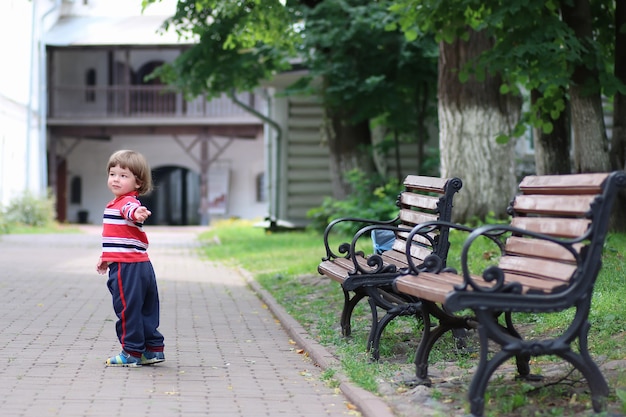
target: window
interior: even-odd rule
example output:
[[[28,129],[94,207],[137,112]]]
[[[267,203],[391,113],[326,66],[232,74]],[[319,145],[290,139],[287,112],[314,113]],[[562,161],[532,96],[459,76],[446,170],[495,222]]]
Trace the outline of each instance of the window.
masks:
[[[265,182],[265,173],[261,173],[256,176],[256,201],[259,202],[263,202],[267,201],[267,190]]]
[[[70,204],[81,204],[82,198],[82,181],[80,177],[75,176],[71,179],[70,190]]]
[[[86,71],[85,76],[85,84],[86,88],[85,95],[85,102],[95,102],[96,98],[95,92],[96,80],[96,73],[95,69],[91,68]]]

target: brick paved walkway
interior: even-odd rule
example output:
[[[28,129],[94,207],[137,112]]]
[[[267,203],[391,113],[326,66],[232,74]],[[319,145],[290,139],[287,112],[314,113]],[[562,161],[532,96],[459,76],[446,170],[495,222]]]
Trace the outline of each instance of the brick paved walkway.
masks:
[[[151,242],[150,253],[157,275],[161,299],[161,330],[166,339],[166,363],[137,369],[104,367],[105,358],[120,352],[114,329],[114,317],[105,277],[94,272],[99,250],[99,226],[86,226],[81,234],[35,235],[0,235],[0,353],[0,409],[3,416],[45,417],[100,416],[184,416],[247,417],[270,416],[310,417],[360,415],[349,406],[343,391],[331,389],[319,380],[320,369],[305,356],[297,353],[290,336],[265,304],[250,288],[240,273],[202,260],[197,257],[195,236],[199,230],[194,228],[146,228]]]

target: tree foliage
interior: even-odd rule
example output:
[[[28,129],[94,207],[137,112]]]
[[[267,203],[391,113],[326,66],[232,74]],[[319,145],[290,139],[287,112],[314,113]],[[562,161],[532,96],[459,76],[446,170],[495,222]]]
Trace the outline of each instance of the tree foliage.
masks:
[[[164,28],[174,27],[181,36],[194,39],[198,42],[172,63],[161,68],[154,75],[192,95],[207,94],[209,98],[231,91],[250,91],[279,72],[299,67],[308,68],[309,74],[286,92],[293,94],[317,94],[331,111],[341,111],[347,123],[358,123],[381,116],[392,129],[410,133],[416,129],[417,112],[422,110],[423,96],[434,97],[435,92],[437,46],[431,35],[408,41],[399,30],[389,30],[393,16],[389,11],[390,1],[351,0],[300,1],[258,0],[245,1],[221,0],[179,0],[175,15],[165,22]],[[145,7],[160,0],[144,0]]]
[[[388,9],[391,2],[385,1],[374,2],[366,0],[334,1],[328,0],[306,11],[303,41],[300,52],[310,73],[293,87],[291,91],[307,88],[311,92],[322,96],[327,107],[335,111],[341,110],[355,123],[376,118],[384,114],[386,125],[401,132],[415,132],[417,116],[421,97],[434,98],[435,94],[437,45],[431,35],[408,41],[399,30],[389,30],[393,18]],[[315,84],[315,79],[323,79],[325,83]]]
[[[279,0],[253,0],[249,1],[215,0],[201,0],[193,1],[179,0],[175,15],[166,20],[163,26],[164,31],[173,27],[181,38],[191,39],[196,43],[173,62],[158,69],[153,75],[193,96],[204,94],[210,99],[232,91],[249,91],[257,87],[260,81],[272,78],[278,72],[290,68],[289,59],[295,55],[296,45],[301,38],[296,25],[300,14],[297,8],[284,6]],[[143,0],[144,7],[161,0]]]
[[[588,77],[584,81],[584,91],[588,93],[600,90],[607,96],[613,96],[617,91],[626,92],[625,86],[612,73],[612,59],[615,46],[613,17],[615,6],[612,0],[591,0],[592,11],[593,37],[581,38],[562,18],[561,8],[573,5],[572,0],[456,0],[445,2],[430,0],[397,0],[391,9],[399,15],[399,23],[409,38],[419,31],[429,31],[434,33],[438,40],[449,42],[457,38],[466,38],[470,29],[486,32],[495,39],[494,47],[459,74],[462,80],[467,78],[471,70],[480,78],[486,70],[503,76],[502,94],[515,94],[537,90],[542,95],[525,113],[513,135],[523,133],[525,122],[548,133],[553,129],[552,123],[566,108],[566,93],[576,68],[584,67],[598,72],[597,79]]]

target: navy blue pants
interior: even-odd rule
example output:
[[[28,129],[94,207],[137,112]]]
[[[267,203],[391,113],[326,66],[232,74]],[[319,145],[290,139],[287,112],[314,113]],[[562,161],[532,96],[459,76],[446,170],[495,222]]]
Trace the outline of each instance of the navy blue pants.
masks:
[[[116,331],[123,350],[134,356],[139,356],[146,350],[158,352],[163,351],[164,345],[164,336],[158,331],[160,311],[158,291],[154,270],[150,261],[131,263],[114,262],[109,265],[109,276],[107,285],[112,297],[114,311],[118,318],[116,325]]]

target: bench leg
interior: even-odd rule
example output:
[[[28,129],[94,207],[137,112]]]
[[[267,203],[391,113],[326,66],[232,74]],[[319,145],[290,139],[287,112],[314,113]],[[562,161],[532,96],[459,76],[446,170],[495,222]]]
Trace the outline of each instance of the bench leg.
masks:
[[[530,374],[530,362],[531,356],[527,353],[520,353],[515,356],[516,358],[516,365],[519,376],[519,378],[529,380],[536,381],[541,379],[542,377],[538,375],[534,375],[534,376]],[[505,315],[506,331],[512,336],[519,339],[523,339],[521,335],[516,330],[512,320],[512,316],[510,312],[506,312]],[[497,316],[493,319],[497,321]]]
[[[478,330],[480,346],[479,362],[469,387],[468,396],[470,403],[471,416],[476,417],[482,417],[484,412],[485,394],[486,388],[492,375],[499,366],[507,360],[515,356],[518,360],[518,370],[519,368],[519,361],[524,359],[527,355],[520,355],[521,350],[520,347],[524,342],[518,333],[514,328],[510,319],[510,314],[506,315],[507,323],[507,327],[502,326],[498,322],[499,313],[495,314],[486,311],[476,310],[478,322]],[[508,345],[509,349],[502,349],[489,359],[489,341],[492,340],[503,347]]]
[[[468,396],[470,403],[471,416],[476,417],[482,417],[484,413],[485,400],[484,400],[487,384],[493,373],[500,365],[514,355],[504,351],[500,351],[488,360],[488,341],[487,332],[479,321],[480,353],[480,360],[469,387]]]
[[[433,329],[431,329],[431,324],[430,315],[427,310],[429,309],[423,306],[422,311],[423,311],[422,316],[424,328],[420,342],[416,351],[414,362],[416,369],[416,385],[424,385],[430,387],[433,383],[428,376],[428,360],[430,352],[435,343],[447,330],[440,325]]]
[[[415,355],[415,360],[417,384],[430,386],[431,381],[428,376],[428,362],[430,353],[436,342],[448,331],[452,331],[458,348],[460,344],[464,344],[464,334],[466,329],[471,329],[470,320],[466,317],[456,316],[447,312],[436,304],[428,301],[422,301],[422,317],[424,324],[424,328],[422,336]],[[438,319],[438,325],[432,328],[430,317],[432,316]]]
[[[369,301],[372,312],[372,325],[368,339],[367,348],[371,355],[371,360],[378,361],[380,357],[380,341],[385,328],[394,318],[401,316],[415,315],[418,320],[421,318],[420,309],[420,301],[403,303],[388,309],[382,319],[378,320],[378,314],[377,309],[378,305],[377,300],[375,297],[370,296]]]
[[[378,313],[376,304],[371,297],[368,300],[370,306],[371,314],[372,321],[370,331],[368,337],[366,349],[370,354],[372,360],[377,361],[379,360],[379,350],[380,338],[382,334],[381,324],[378,318]]]
[[[606,398],[609,394],[609,387],[597,364],[592,359],[588,352],[587,337],[590,326],[589,322],[585,321],[582,325],[578,335],[579,343],[579,354],[570,350],[557,354],[575,366],[583,375],[587,381],[591,392],[592,406],[595,412],[602,412],[606,407]]]
[[[497,320],[498,315],[483,311],[476,311],[479,323],[480,351],[480,361],[470,385],[468,392],[472,416],[481,417],[484,412],[484,396],[488,382],[495,370],[504,362],[512,357],[516,357],[518,371],[522,377],[533,379],[529,371],[529,362],[530,356],[557,355],[571,364],[582,373],[588,384],[591,392],[593,410],[599,412],[604,410],[609,390],[606,380],[588,352],[587,337],[590,325],[586,319],[586,314],[584,310],[579,311],[571,325],[561,336],[554,339],[543,341],[524,340],[515,330],[509,317],[507,317],[507,327],[502,327]],[[488,346],[490,340],[501,346],[501,350],[489,359]],[[571,342],[577,338],[579,343],[579,353],[571,350]]]
[[[341,320],[340,322],[342,331],[342,335],[346,337],[350,336],[351,332],[351,319],[353,311],[359,301],[363,299],[366,295],[364,292],[360,291],[355,292],[354,296],[350,297],[350,292],[344,289],[343,291],[344,295],[344,305],[341,316]]]

